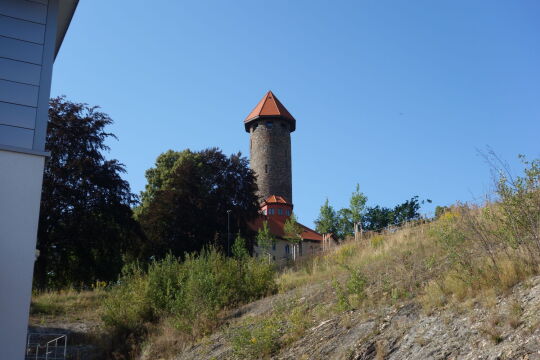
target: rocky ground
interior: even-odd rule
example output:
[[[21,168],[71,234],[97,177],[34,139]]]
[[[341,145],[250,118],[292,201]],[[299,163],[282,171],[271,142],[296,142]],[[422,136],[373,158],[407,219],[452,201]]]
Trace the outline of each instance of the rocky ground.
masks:
[[[411,302],[386,308],[377,313],[367,314],[354,310],[322,321],[308,330],[302,338],[272,356],[273,359],[352,359],[356,360],[381,359],[540,359],[540,277],[536,277],[523,284],[516,286],[511,293],[485,301],[481,299],[454,306],[428,314],[417,304]],[[223,332],[218,332],[198,344],[183,350],[175,360],[202,359],[234,359],[234,354]],[[282,294],[250,304],[240,309],[238,315],[240,319],[262,314],[271,308],[271,303],[288,294]],[[305,301],[317,301],[317,296],[323,293],[314,288],[303,290],[301,296],[305,296]]]

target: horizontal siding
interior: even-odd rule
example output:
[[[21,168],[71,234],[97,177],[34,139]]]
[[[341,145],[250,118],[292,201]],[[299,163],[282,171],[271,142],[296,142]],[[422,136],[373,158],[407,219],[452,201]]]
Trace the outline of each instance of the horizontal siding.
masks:
[[[0,80],[0,101],[5,102],[28,106],[37,107],[37,104],[39,87],[31,85],[17,83],[4,80]]]
[[[45,25],[35,23],[27,21],[6,16],[0,15],[0,36],[3,36],[22,40],[36,43],[43,44],[44,42]]]
[[[46,22],[47,10],[47,6],[42,4],[25,0],[0,0],[0,14],[24,20],[45,24]]]
[[[9,59],[0,58],[0,79],[8,80],[13,81],[34,85],[39,85],[40,78],[41,66]]]
[[[46,5],[48,4],[48,0],[28,0],[28,1],[42,4]]]
[[[0,57],[12,59],[36,64],[40,65],[42,60],[43,45],[41,45],[19,40],[0,36]]]
[[[0,144],[19,147],[24,148],[32,148],[34,132],[33,130],[26,129],[4,125],[0,125]]]
[[[24,106],[13,104],[0,102],[0,125],[7,125],[31,129],[34,129],[37,109],[33,107]]]

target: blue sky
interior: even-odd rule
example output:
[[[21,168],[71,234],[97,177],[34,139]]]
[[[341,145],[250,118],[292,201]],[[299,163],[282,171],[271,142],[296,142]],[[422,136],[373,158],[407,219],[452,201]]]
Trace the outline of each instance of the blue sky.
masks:
[[[279,1],[112,1],[81,1],[55,64],[51,96],[65,94],[69,99],[99,106],[116,121],[110,129],[120,140],[110,142],[110,157],[118,159],[128,167],[126,177],[136,194],[145,187],[144,173],[162,151],[219,147],[227,154],[239,151],[249,156],[249,138],[242,121],[267,91],[271,89],[297,120],[297,130],[292,135],[294,209],[301,221],[311,226],[327,196],[336,209],[346,206],[357,182],[368,197],[368,205],[392,206],[415,195],[434,200],[422,210],[430,214],[435,206],[480,198],[492,188],[489,168],[476,150],[490,146],[518,172],[517,153],[540,158],[540,4],[537,0],[425,1]]]

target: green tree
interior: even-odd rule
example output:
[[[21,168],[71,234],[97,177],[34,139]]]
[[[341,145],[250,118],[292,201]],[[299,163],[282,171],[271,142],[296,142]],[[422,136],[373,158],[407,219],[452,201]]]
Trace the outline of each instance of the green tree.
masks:
[[[337,219],[336,236],[340,239],[344,239],[348,236],[353,235],[354,229],[351,212],[349,208],[341,208],[337,213]]]
[[[379,231],[394,223],[394,214],[392,209],[386,207],[382,207],[377,205],[377,206],[367,208],[364,218],[364,223],[363,225],[364,229],[372,231]]]
[[[390,208],[378,206],[366,208],[363,225],[366,230],[379,231],[391,225],[395,226],[399,226],[409,221],[420,219],[421,216],[419,212],[421,205],[425,201],[419,201],[418,196],[414,196],[409,200],[397,205],[393,208]],[[427,202],[431,202],[431,200],[426,200]]]
[[[107,160],[103,154],[110,149],[105,143],[107,139],[116,137],[104,129],[114,121],[106,114],[98,111],[98,107],[91,107],[83,103],[74,103],[61,96],[50,100],[49,117],[46,145],[51,154],[46,163],[43,182],[37,244],[39,255],[34,268],[34,283],[37,288],[60,287],[92,283],[97,280],[107,281],[116,279],[124,263],[123,258],[136,256],[135,249],[139,248],[141,239],[137,224],[133,219],[131,206],[135,204],[135,196],[131,193],[129,185],[121,176],[125,171],[124,166],[116,160]]]
[[[227,245],[227,233],[228,225],[227,210],[231,210],[230,217],[231,231],[239,231],[244,234],[249,232],[247,223],[258,215],[259,207],[255,193],[257,189],[253,171],[249,168],[247,159],[239,153],[226,157],[217,147],[197,152],[187,150],[180,152],[169,151],[159,156],[154,167],[146,172],[148,183],[145,190],[141,195],[142,200],[141,208],[137,210],[139,221],[149,241],[144,251],[147,257],[153,256],[161,258],[170,251],[176,256],[182,256],[186,252],[200,251],[205,245],[216,244],[225,249]],[[253,244],[249,243],[247,248],[251,249]]]
[[[328,233],[332,233],[336,234],[338,226],[338,220],[337,215],[333,207],[329,205],[329,201],[327,198],[325,202],[321,207],[319,217],[315,221],[316,227],[316,231],[323,234]]]
[[[364,208],[367,201],[367,198],[360,190],[359,184],[356,184],[356,189],[351,196],[349,209],[350,211],[351,221],[353,225],[355,240],[358,240],[359,235],[362,229],[361,229],[363,217]]]
[[[245,259],[249,256],[249,252],[248,252],[246,240],[241,236],[240,232],[238,232],[232,247],[232,253],[234,258],[241,260]]]
[[[263,225],[263,226],[258,232],[256,238],[256,243],[258,247],[262,249],[264,253],[268,256],[270,255],[270,248],[275,244],[276,240],[274,236],[272,235],[268,226],[268,222],[264,220]]]
[[[419,208],[420,210],[420,203],[418,199],[418,195],[411,198],[411,199],[406,201],[401,204],[396,205],[393,210],[393,225],[400,225],[408,221],[419,219],[420,217]]]
[[[291,242],[293,246],[292,245],[293,253],[293,261],[298,257],[299,249],[300,244],[302,240],[302,236],[303,228],[298,222],[294,213],[284,222],[284,234],[285,238]]]
[[[182,161],[190,156],[189,150],[185,150],[180,152],[169,150],[159,155],[156,161],[155,167],[149,169],[144,173],[148,183],[145,186],[145,190],[140,193],[141,205],[135,209],[135,214],[139,215],[143,207],[148,205],[154,198],[156,193],[160,190],[170,187],[172,176],[176,167],[180,166]]]

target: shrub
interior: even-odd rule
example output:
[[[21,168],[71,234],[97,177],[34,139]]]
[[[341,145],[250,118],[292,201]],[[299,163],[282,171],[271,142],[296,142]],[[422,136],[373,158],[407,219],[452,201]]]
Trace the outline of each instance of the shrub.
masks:
[[[257,322],[252,321],[232,330],[229,336],[233,350],[236,356],[243,359],[258,359],[267,357],[279,349],[280,344],[279,340],[282,334],[279,318],[272,316]]]
[[[125,267],[122,271],[122,276],[119,284],[113,288],[104,303],[104,312],[102,317],[105,324],[120,332],[134,332],[138,333],[142,328],[145,322],[151,320],[153,316],[151,309],[151,305],[147,296],[148,280],[139,264],[132,264]]]
[[[228,258],[213,248],[203,250],[200,254],[188,254],[182,263],[170,254],[162,260],[151,263],[145,272],[137,263],[125,268],[118,285],[112,289],[108,300],[105,304],[104,323],[113,328],[136,332],[142,328],[145,322],[157,320],[166,317],[171,318],[177,329],[193,337],[197,337],[208,333],[219,323],[219,313],[225,308],[249,301],[276,291],[274,265],[251,257]]]

